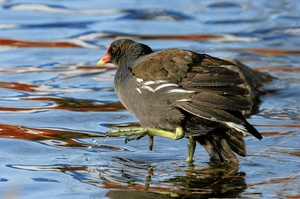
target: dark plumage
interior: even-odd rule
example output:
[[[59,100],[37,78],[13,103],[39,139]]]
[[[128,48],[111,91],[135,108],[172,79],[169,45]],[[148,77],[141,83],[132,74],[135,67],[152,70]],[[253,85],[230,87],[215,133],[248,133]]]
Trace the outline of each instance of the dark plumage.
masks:
[[[213,57],[205,54],[199,54],[188,50],[176,49],[169,49],[153,52],[151,48],[143,44],[127,39],[121,39],[113,42],[104,57],[99,61],[98,65],[110,62],[118,67],[114,80],[115,90],[123,105],[134,115],[139,119],[142,127],[147,127],[175,132],[178,126],[182,126],[186,137],[193,136],[196,141],[202,144],[212,159],[237,162],[234,152],[242,156],[246,155],[245,144],[243,138],[243,133],[249,133],[259,139],[263,138],[256,129],[246,121],[242,113],[251,111],[253,103],[261,92],[259,88],[263,81],[270,79],[268,75],[254,71],[239,63],[235,64],[231,62]]]

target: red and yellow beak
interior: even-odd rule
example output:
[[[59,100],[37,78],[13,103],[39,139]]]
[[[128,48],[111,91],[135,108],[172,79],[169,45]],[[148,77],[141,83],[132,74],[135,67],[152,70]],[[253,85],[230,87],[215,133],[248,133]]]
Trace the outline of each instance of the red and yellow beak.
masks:
[[[105,64],[105,63],[109,63],[110,61],[110,57],[107,51],[106,54],[101,58],[97,64],[97,66],[101,66]]]

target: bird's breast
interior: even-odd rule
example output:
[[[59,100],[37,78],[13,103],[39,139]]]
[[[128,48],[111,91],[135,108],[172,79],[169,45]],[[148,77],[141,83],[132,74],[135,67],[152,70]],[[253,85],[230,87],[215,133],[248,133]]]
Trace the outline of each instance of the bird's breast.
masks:
[[[184,117],[182,113],[174,105],[177,100],[188,100],[181,97],[178,99],[174,93],[178,93],[181,96],[185,96],[191,92],[180,89],[178,84],[171,83],[165,80],[160,80],[146,81],[133,75],[129,76],[131,77],[122,78],[121,79],[119,75],[115,77],[115,89],[118,96],[123,105],[127,108],[126,109],[139,119],[142,126],[162,129],[169,130],[174,130],[181,122]]]

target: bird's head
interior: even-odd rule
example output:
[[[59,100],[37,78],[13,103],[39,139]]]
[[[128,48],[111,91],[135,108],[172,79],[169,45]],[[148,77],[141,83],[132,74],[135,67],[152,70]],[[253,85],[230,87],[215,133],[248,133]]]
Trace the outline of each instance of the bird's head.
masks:
[[[132,62],[136,60],[139,56],[145,55],[153,52],[151,48],[148,46],[134,41],[129,39],[120,39],[111,43],[107,51],[104,56],[100,59],[97,65],[101,66],[107,63],[112,63],[118,67],[120,67],[124,65],[129,66],[130,66]]]

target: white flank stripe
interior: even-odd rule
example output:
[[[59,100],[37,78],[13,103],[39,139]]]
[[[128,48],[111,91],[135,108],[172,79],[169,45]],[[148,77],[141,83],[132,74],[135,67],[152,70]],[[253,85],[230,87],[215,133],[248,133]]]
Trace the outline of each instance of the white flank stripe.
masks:
[[[178,100],[175,101],[179,102],[182,102],[191,101],[191,99],[182,99]]]
[[[179,85],[178,84],[168,83],[167,84],[163,84],[158,86],[158,87],[155,88],[155,92],[156,91],[163,88],[168,87],[179,87]]]
[[[195,93],[195,91],[186,90],[182,89],[172,89],[167,92],[168,93]]]
[[[142,88],[154,93],[155,91],[156,90],[149,86],[143,86],[140,88]]]
[[[156,84],[166,83],[168,81],[166,80],[157,80],[153,81],[148,81],[142,84],[146,86]]]
[[[142,93],[140,89],[141,88],[136,88],[137,91],[141,94]]]
[[[149,91],[154,93],[155,92],[161,89],[168,87],[179,87],[179,85],[178,84],[170,83],[165,83],[168,81],[164,80],[158,80],[154,81],[148,81],[142,84],[141,88],[144,89],[148,90]],[[155,87],[157,88],[152,88],[154,87]],[[161,85],[158,85],[159,84]],[[152,87],[151,86],[152,84]]]
[[[249,134],[246,128],[242,125],[231,122],[225,122],[226,126],[227,124],[228,126],[233,128],[236,129],[236,130],[246,134]]]
[[[143,82],[143,79],[139,78],[137,78],[136,81],[140,83]]]

